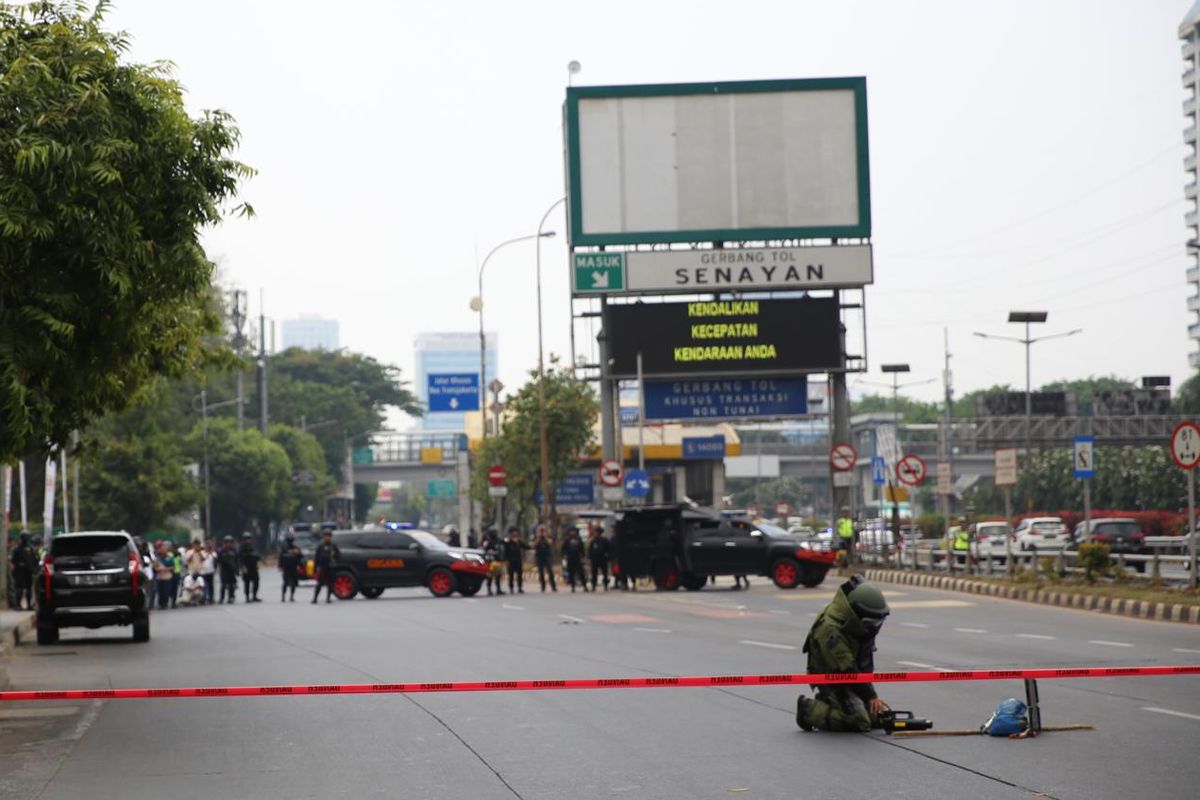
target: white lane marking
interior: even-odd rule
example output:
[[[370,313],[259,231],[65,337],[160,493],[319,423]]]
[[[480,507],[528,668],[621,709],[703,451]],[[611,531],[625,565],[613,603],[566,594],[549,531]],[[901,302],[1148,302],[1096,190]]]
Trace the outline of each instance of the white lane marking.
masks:
[[[581,618],[575,616],[564,614],[558,614],[559,617],[565,620],[579,624],[585,623],[585,620]]]
[[[922,669],[941,672],[951,671],[950,670],[925,663],[920,662],[902,661],[897,661],[896,663],[903,666],[913,667],[918,669]]]
[[[771,609],[768,613],[779,615],[789,615],[792,613],[785,610]]]
[[[1155,707],[1142,707],[1142,710],[1173,716],[1200,721],[1200,715],[1196,715],[1183,712]]]
[[[639,632],[658,633],[669,633],[673,632],[669,629],[661,628],[636,627],[632,629]]]
[[[901,626],[914,628],[925,629],[929,628],[931,625],[923,623],[905,622],[899,622]]]
[[[1172,648],[1172,652],[1186,654],[1200,654],[1200,649],[1178,648]]]
[[[1048,641],[1057,639],[1055,636],[1036,634],[1019,633],[1014,635],[1017,638],[1022,638],[1038,640],[1044,640]]]
[[[940,599],[938,600],[920,600],[889,602],[889,608],[894,609],[942,608],[958,608],[975,606],[976,603],[964,600],[948,599]]]
[[[506,603],[502,605],[502,608],[507,610],[522,611],[526,609],[520,606],[512,605]]]
[[[970,628],[965,628],[957,627],[953,629],[957,632],[972,634],[983,634],[988,632],[984,629]]]
[[[55,707],[16,708],[0,710],[0,720],[31,719],[37,719],[72,716],[79,712],[79,706],[59,706]]]
[[[767,648],[793,651],[798,649],[796,646],[751,640],[739,640],[739,643],[752,646],[764,647]]]
[[[1118,647],[1124,647],[1131,648],[1135,645],[1128,643],[1118,642],[1103,640],[1089,640],[1088,643],[1105,646]]]

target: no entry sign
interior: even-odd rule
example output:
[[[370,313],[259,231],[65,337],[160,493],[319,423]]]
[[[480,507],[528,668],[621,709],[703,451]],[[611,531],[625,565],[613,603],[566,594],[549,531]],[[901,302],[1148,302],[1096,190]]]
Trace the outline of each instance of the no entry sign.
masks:
[[[489,468],[487,475],[489,484],[497,487],[506,485],[507,477],[507,470],[501,465],[495,465]]]
[[[616,487],[622,485],[623,472],[623,468],[621,464],[614,460],[607,460],[602,463],[599,472],[599,480],[602,485],[610,487]]]
[[[841,472],[852,470],[857,460],[857,453],[853,446],[847,443],[838,443],[831,448],[830,457],[830,463],[833,470]]]
[[[919,456],[910,454],[903,457],[897,464],[895,468],[897,479],[908,486],[918,486],[924,481],[927,471],[926,463]]]

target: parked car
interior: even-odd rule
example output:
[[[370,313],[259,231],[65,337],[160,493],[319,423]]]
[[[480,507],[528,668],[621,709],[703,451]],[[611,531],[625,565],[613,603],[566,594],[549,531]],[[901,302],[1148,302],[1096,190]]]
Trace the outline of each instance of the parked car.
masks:
[[[1007,558],[1008,548],[1007,540],[1010,535],[1009,523],[1002,521],[986,521],[971,525],[968,529],[980,560],[990,558],[1001,563],[1005,562]]]
[[[1018,549],[1022,551],[1043,550],[1062,550],[1070,544],[1071,540],[1069,532],[1061,518],[1057,517],[1032,517],[1024,519],[1020,522],[1014,532],[1014,539]]]
[[[1151,555],[1151,549],[1145,545],[1145,536],[1137,520],[1126,518],[1097,518],[1087,522],[1080,522],[1076,527],[1072,536],[1075,546],[1088,542],[1108,544],[1111,555]],[[1145,572],[1146,561],[1130,562],[1136,571]]]
[[[124,532],[97,531],[58,535],[51,540],[49,551],[43,557],[35,593],[37,642],[41,645],[58,642],[60,629],[64,627],[85,627],[93,629],[113,625],[132,625],[134,642],[146,642],[150,637],[151,583],[132,537]]]

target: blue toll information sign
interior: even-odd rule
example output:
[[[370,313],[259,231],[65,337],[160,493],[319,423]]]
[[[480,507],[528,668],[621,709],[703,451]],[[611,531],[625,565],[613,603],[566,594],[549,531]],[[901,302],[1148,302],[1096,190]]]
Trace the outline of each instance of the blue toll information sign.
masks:
[[[647,381],[644,393],[647,420],[703,420],[773,418],[804,416],[808,414],[807,378],[803,376],[786,378],[778,377],[661,381]]]
[[[593,504],[595,499],[594,482],[594,471],[571,471],[557,485],[555,495],[556,506],[588,506]],[[540,506],[542,502],[542,495],[539,487],[534,494],[534,504]]]
[[[641,498],[649,494],[651,487],[651,481],[649,476],[645,471],[638,469],[632,469],[627,472],[624,478],[623,484],[625,493],[630,497]]]
[[[479,397],[479,375],[475,373],[460,373],[458,374],[429,374],[427,387],[428,407],[429,412],[453,412],[476,411],[480,410]]]
[[[722,433],[706,437],[683,437],[682,442],[682,459],[723,459],[725,455],[725,438]]]

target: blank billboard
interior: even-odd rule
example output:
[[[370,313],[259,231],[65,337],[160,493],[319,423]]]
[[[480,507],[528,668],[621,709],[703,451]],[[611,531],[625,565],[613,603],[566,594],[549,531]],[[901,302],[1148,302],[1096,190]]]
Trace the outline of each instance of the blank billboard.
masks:
[[[565,105],[572,246],[704,241],[725,241],[870,236],[870,217],[865,78],[569,88]]]

